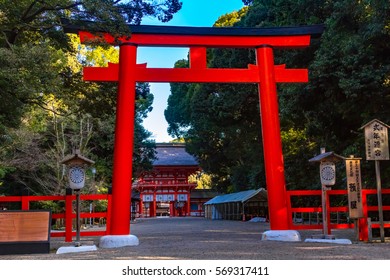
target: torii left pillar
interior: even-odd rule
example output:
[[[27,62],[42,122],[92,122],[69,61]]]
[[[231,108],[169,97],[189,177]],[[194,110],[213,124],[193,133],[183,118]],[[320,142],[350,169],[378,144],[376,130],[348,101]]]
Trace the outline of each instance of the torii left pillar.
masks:
[[[134,76],[137,54],[137,46],[131,43],[124,43],[120,46],[119,69],[119,75],[116,110],[116,126],[114,146],[114,162],[113,175],[112,198],[113,203],[115,203],[115,207],[112,207],[110,229],[107,229],[110,234],[102,237],[98,245],[103,248],[110,248],[128,246],[135,246],[139,244],[139,239],[135,236],[130,234],[130,216],[131,202],[129,199],[131,196],[132,174],[132,161],[134,138],[136,83]]]

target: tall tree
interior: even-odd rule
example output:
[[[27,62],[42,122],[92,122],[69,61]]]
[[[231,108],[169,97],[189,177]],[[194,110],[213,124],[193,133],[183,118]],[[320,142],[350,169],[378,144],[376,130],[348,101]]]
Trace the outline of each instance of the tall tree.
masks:
[[[224,191],[235,191],[257,187],[264,184],[261,142],[261,136],[259,121],[257,88],[255,85],[243,85],[235,86],[224,84],[171,84],[171,95],[168,100],[168,109],[164,112],[169,125],[169,132],[173,135],[186,138],[188,151],[197,157],[203,169],[210,174],[215,188]],[[249,53],[245,51],[215,49],[208,51],[208,66],[214,68],[223,68],[230,67],[243,68],[254,59],[254,52]],[[247,10],[246,6],[242,10],[221,17],[217,22],[216,26],[230,26],[240,20]],[[188,67],[188,61],[178,61],[175,67]]]
[[[97,156],[102,156],[102,160],[97,160],[97,166],[105,178],[105,185],[110,183],[109,171],[113,146],[112,135],[115,106],[116,85],[82,83],[81,68],[83,62],[89,65],[104,64],[101,57],[115,57],[115,50],[106,48],[85,49],[83,54],[78,53],[81,49],[72,36],[65,35],[61,26],[61,18],[67,18],[71,23],[80,24],[86,20],[98,22],[97,28],[104,31],[131,36],[131,31],[127,24],[139,24],[144,16],[155,17],[162,21],[168,21],[181,7],[179,0],[153,0],[117,1],[97,0],[65,1],[51,0],[47,1],[25,0],[13,2],[0,0],[0,97],[1,101],[0,108],[0,177],[3,183],[2,191],[11,191],[14,184],[24,185],[35,192],[44,193],[48,184],[56,192],[55,183],[50,183],[49,177],[62,179],[55,175],[59,169],[55,167],[59,160],[48,155],[56,150],[58,157],[70,151],[72,145],[83,146],[86,153],[92,149]],[[147,84],[139,84],[137,88],[137,103],[135,147],[135,169],[149,165],[149,159],[153,158],[153,144],[146,139],[151,135],[142,127],[142,120],[151,109],[152,95]],[[146,142],[146,148],[141,144]],[[48,179],[43,183],[42,178]]]
[[[19,123],[24,108],[32,103],[39,103],[42,95],[49,93],[59,94],[65,89],[55,85],[62,84],[57,80],[67,76],[67,69],[60,69],[65,65],[57,56],[59,50],[71,50],[69,37],[65,35],[61,27],[61,18],[66,18],[72,23],[76,24],[83,20],[93,20],[97,22],[96,28],[115,34],[121,34],[130,35],[131,33],[126,23],[139,24],[144,16],[156,17],[162,21],[169,21],[172,17],[181,7],[179,0],[136,0],[132,1],[96,0],[67,1],[59,0],[40,1],[34,0],[9,1],[0,0],[0,46],[1,62],[0,83],[1,89],[0,94],[1,100],[5,100],[10,106],[0,106],[0,120],[3,128],[9,126],[13,127]]]

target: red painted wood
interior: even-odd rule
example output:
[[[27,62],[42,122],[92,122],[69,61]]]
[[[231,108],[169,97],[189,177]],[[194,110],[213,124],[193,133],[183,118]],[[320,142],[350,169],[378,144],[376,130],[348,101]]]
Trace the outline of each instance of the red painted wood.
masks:
[[[112,207],[110,231],[112,235],[126,235],[130,233],[130,216],[132,173],[132,165],[134,130],[135,100],[136,81],[133,76],[136,69],[136,63],[137,47],[133,45],[121,45],[120,51],[119,79],[117,101],[116,121],[114,151],[113,184],[112,191]]]
[[[176,68],[172,69],[166,68],[147,68],[145,64],[138,64],[132,77],[138,82],[177,82],[200,83],[261,83],[259,75],[259,70],[257,65],[249,65],[247,69],[229,69],[207,68],[195,63],[194,68]],[[119,65],[115,64],[109,63],[108,67],[84,67],[84,81],[97,81],[114,82],[118,81],[119,75]],[[308,73],[307,69],[285,69],[285,65],[278,65],[274,67],[275,75],[275,81],[278,83],[289,83],[308,82]]]
[[[76,217],[75,216],[73,209],[73,204],[74,196],[70,195],[66,195],[65,198],[65,241],[68,242],[72,242],[72,228],[73,226],[72,219]]]
[[[288,214],[287,208],[284,169],[284,163],[282,151],[282,145],[280,131],[279,112],[276,87],[275,79],[273,49],[269,46],[264,46],[256,49],[256,54],[257,64],[260,65],[259,70],[259,77],[260,81],[259,88],[260,109],[263,141],[266,179],[267,188],[270,225],[271,230],[285,230],[289,229]]]
[[[288,191],[287,191],[290,196],[321,196],[321,190],[290,190]]]
[[[21,202],[21,206],[22,210],[29,210],[29,201],[27,196],[22,196]]]
[[[109,44],[116,45],[121,44],[118,42],[127,43],[132,43],[140,46],[189,47],[200,46],[198,47],[219,48],[255,48],[261,45],[271,45],[277,48],[298,48],[310,46],[310,35],[275,36],[237,36],[189,35],[152,34],[132,34],[131,38],[127,38],[123,37],[117,40],[112,36],[108,34],[103,34],[101,38],[96,36],[89,32],[80,30],[79,35],[81,43],[86,44],[102,39]]]
[[[207,68],[206,48],[204,47],[193,47],[191,48],[190,49],[189,62],[191,70],[192,69],[203,69]]]
[[[322,207],[294,207],[296,208],[291,208],[291,213],[295,212],[312,213],[318,212],[322,212]]]

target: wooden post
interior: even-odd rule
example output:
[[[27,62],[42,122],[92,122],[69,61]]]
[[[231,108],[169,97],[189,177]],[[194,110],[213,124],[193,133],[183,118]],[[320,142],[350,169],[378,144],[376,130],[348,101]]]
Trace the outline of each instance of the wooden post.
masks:
[[[330,235],[331,233],[331,212],[329,211],[330,207],[330,200],[327,190],[325,194],[326,196],[326,206],[327,222],[327,232],[326,234]]]
[[[76,191],[76,237],[75,246],[77,247],[81,246],[80,237],[80,190],[76,190],[75,193]]]
[[[323,234],[326,235],[328,234],[328,221],[327,216],[328,218],[327,211],[327,192],[326,194],[327,187],[324,185],[322,185],[322,216],[323,230]]]
[[[21,210],[29,210],[29,198],[28,196],[24,196],[24,194],[21,198]]]
[[[375,160],[376,179],[378,204],[379,221],[380,225],[380,236],[381,242],[385,242],[384,222],[383,215],[382,195],[381,184],[380,169],[380,165],[379,160]]]
[[[358,243],[359,240],[359,219],[354,219],[354,224],[355,238]]]
[[[113,183],[112,198],[111,233],[113,235],[126,235],[130,233],[130,217],[132,174],[132,161],[133,153],[134,131],[135,99],[136,83],[134,76],[136,69],[136,63],[137,47],[133,44],[124,44],[120,46],[119,77],[117,103],[114,150]]]
[[[191,216],[191,206],[190,193],[190,189],[188,189],[187,194],[187,212],[188,216]]]
[[[369,237],[368,228],[368,215],[367,194],[363,189],[362,194],[363,213],[364,218],[360,219],[359,226],[359,239],[362,241],[368,241]]]
[[[72,242],[72,229],[73,225],[72,221],[73,213],[73,203],[72,190],[69,188],[66,189],[65,204],[65,242]]]
[[[372,242],[372,227],[371,218],[367,218],[367,222],[368,234],[368,241],[371,242]]]
[[[280,131],[279,110],[275,77],[273,48],[267,44],[256,48],[256,59],[259,66],[259,75],[260,79],[259,88],[260,112],[262,128],[263,143],[267,190],[268,194],[269,214],[270,226],[271,230],[288,230],[289,228],[286,200],[286,194],[284,168],[284,163],[282,151],[282,144]]]

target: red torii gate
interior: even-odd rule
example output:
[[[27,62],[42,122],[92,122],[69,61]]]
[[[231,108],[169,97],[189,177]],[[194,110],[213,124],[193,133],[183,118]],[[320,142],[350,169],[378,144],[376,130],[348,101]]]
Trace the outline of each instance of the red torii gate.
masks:
[[[263,141],[270,223],[271,230],[289,230],[289,220],[287,207],[283,159],[278,106],[276,83],[289,82],[308,82],[308,69],[286,69],[285,65],[274,65],[273,48],[301,48],[309,46],[311,37],[320,35],[324,29],[322,25],[295,27],[271,28],[228,28],[141,26],[131,26],[132,34],[131,38],[122,37],[118,40],[104,32],[103,37],[107,43],[120,46],[120,53],[119,64],[109,63],[108,67],[84,67],[84,81],[96,81],[119,82],[118,87],[114,155],[111,222],[110,235],[126,235],[130,233],[130,208],[132,177],[132,163],[136,82],[176,82],[199,83],[257,83],[259,87],[259,93]],[[189,47],[190,67],[173,69],[161,68],[148,68],[146,64],[136,64],[137,46]],[[257,65],[249,65],[247,69],[219,69],[207,67],[206,48],[252,48],[256,50]],[[98,37],[78,26],[69,26],[65,28],[65,32],[78,33],[82,43],[87,43]]]

